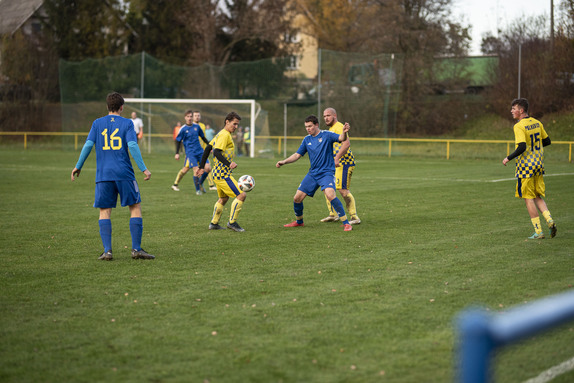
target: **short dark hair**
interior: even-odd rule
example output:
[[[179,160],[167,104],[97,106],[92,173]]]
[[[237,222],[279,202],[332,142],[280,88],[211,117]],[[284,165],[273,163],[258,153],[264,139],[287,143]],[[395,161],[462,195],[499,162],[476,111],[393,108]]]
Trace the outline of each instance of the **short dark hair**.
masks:
[[[528,113],[529,109],[529,104],[527,99],[523,98],[517,98],[519,99],[514,99],[511,104],[511,106],[513,106],[517,105],[523,109],[525,113]]]
[[[185,111],[184,116],[189,115],[187,114],[192,114],[193,116],[193,112],[194,113],[192,109],[189,109]]]
[[[113,92],[108,94],[106,98],[107,108],[109,112],[118,112],[125,102],[123,98],[120,94],[116,92]]]
[[[305,118],[305,122],[311,122],[315,125],[319,124],[319,122],[318,118],[314,115],[309,115],[309,116]]]
[[[225,121],[234,121],[232,120],[237,119],[239,122],[241,119],[241,117],[234,111],[233,111],[229,113],[228,114],[225,119]]]

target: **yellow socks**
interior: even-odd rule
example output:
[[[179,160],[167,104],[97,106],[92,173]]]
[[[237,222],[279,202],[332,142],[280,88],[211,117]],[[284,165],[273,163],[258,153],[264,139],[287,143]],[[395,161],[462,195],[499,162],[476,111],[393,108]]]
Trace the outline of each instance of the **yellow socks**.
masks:
[[[240,212],[242,208],[243,202],[235,198],[232,203],[231,206],[230,216],[229,223],[235,223]]]
[[[178,174],[174,182],[174,185],[178,185],[181,180],[185,174],[186,173],[184,173],[180,170],[178,173]]]
[[[338,215],[336,211],[333,208],[331,204],[331,203],[325,195],[325,197],[326,203],[329,211],[329,215],[333,217],[338,217]]]
[[[551,227],[554,223],[554,222],[550,213],[549,210],[547,210],[543,212],[542,213],[549,227]]]
[[[542,232],[541,226],[540,223],[540,218],[538,217],[534,218],[531,218],[532,226],[533,224],[536,234],[541,234]]]
[[[219,221],[223,211],[224,206],[218,202],[215,203],[213,214],[211,222],[213,224],[218,224]]]
[[[348,216],[354,217],[357,215],[356,210],[355,200],[352,194],[349,192],[346,197],[343,197],[345,201],[346,205],[346,212],[350,215]]]

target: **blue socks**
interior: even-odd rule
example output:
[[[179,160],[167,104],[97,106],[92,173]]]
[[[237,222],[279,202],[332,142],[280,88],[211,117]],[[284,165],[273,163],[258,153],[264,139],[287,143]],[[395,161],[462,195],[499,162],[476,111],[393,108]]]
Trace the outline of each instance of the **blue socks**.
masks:
[[[199,177],[193,176],[194,183],[196,190],[196,191],[200,191],[200,188]]]
[[[100,219],[99,221],[100,233],[101,238],[104,249],[104,252],[111,251],[112,249],[112,224],[110,219]]]
[[[345,224],[349,224],[349,222],[347,218],[342,204],[340,200],[336,197],[331,201],[331,204],[333,208],[338,214],[344,225]]]
[[[203,173],[200,178],[199,181],[199,185],[203,185],[203,184],[205,180],[208,176],[209,173]]]
[[[140,217],[130,218],[130,231],[132,239],[132,249],[141,250],[141,242],[143,230],[143,219]]]
[[[303,222],[303,204],[302,202],[298,203],[294,202],[294,211],[297,219],[297,223],[300,224],[304,223]]]

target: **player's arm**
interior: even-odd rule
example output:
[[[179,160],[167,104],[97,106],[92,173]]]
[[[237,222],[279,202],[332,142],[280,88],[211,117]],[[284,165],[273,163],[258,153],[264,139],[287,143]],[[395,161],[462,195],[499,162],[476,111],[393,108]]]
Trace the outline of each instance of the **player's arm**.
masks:
[[[516,150],[505,158],[503,160],[503,165],[507,166],[506,165],[508,162],[522,154],[526,149],[526,142],[520,142],[517,147]]]
[[[83,147],[80,155],[76,165],[72,172],[71,176],[71,180],[74,181],[76,177],[79,177],[82,168],[92,149],[95,144],[95,142],[91,140],[87,139]]]
[[[151,176],[151,172],[146,167],[138,145],[137,142],[133,141],[129,141],[128,144],[128,149],[134,160],[135,160],[136,164],[140,170],[141,171],[145,174],[145,176],[144,180],[149,180]]]
[[[342,143],[343,143],[346,141],[348,141],[348,131],[350,130],[350,126],[349,123],[345,123],[343,129],[342,133],[339,136],[338,141]]]
[[[287,158],[276,163],[276,167],[279,168],[284,165],[287,164],[295,162],[302,157],[302,155],[296,152]]]
[[[543,139],[542,142],[543,147],[545,147],[549,145],[551,145],[551,141],[549,137],[547,137]]]
[[[214,157],[218,159],[222,164],[230,168],[231,169],[237,168],[237,164],[235,162],[231,162],[226,158],[225,157],[223,153],[223,150],[219,148],[215,148],[214,150],[213,148],[213,153]]]
[[[335,159],[335,164],[338,165],[340,160],[346,153],[350,146],[350,140],[348,139],[344,141],[343,141],[340,148],[338,152],[335,156],[334,161]]]
[[[200,128],[198,131],[198,135],[206,145],[209,145],[209,141],[206,139],[203,129]]]

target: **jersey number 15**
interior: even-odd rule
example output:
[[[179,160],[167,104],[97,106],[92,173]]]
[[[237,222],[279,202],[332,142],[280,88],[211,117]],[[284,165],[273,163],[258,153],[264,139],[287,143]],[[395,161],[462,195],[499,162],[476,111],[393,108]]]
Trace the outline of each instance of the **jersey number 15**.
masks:
[[[121,137],[117,137],[116,134],[118,133],[119,129],[120,128],[116,128],[110,136],[108,138],[108,130],[107,128],[101,133],[104,137],[104,146],[101,148],[104,150],[120,150],[122,147],[122,141]]]

